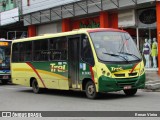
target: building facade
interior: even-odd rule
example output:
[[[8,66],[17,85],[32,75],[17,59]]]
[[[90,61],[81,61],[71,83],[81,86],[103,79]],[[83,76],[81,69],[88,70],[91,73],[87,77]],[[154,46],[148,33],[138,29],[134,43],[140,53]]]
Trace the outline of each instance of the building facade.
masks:
[[[0,0],[0,12],[2,12],[13,9],[15,8],[15,4],[13,0]]]
[[[160,75],[160,61],[160,54],[157,53],[160,52],[160,15],[158,14],[160,11],[160,0],[62,0],[64,1],[58,0],[23,0],[21,4],[21,8],[24,26],[27,27],[28,35],[30,37],[44,34],[49,33],[53,33],[69,31],[74,29],[83,28],[94,28],[96,27],[105,28],[109,27],[123,29],[129,32],[135,41],[144,59],[146,68],[148,70],[152,70],[157,71]]]
[[[23,35],[27,34],[27,27],[24,27],[23,21],[21,20],[22,16],[21,18],[22,8],[22,1],[20,0],[0,0],[0,38],[13,39],[19,38]]]

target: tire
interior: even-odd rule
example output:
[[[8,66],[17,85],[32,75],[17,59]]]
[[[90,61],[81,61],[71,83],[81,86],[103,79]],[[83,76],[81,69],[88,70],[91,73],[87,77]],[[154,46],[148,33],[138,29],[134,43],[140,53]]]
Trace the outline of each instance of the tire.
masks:
[[[97,98],[98,94],[96,91],[96,89],[95,84],[91,81],[89,81],[86,83],[85,90],[87,98],[92,99],[93,99]]]
[[[32,89],[35,94],[41,93],[42,92],[42,88],[39,88],[39,87],[38,83],[36,79],[35,78],[32,82]]]
[[[137,89],[130,89],[126,90],[123,90],[126,95],[128,96],[132,96],[136,94],[137,93]]]

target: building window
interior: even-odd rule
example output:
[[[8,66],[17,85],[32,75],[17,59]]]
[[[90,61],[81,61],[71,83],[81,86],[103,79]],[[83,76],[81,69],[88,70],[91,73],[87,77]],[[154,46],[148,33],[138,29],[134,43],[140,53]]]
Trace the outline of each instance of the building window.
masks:
[[[11,0],[11,3],[13,3],[13,0]]]
[[[12,62],[21,62],[32,61],[32,42],[30,41],[26,41],[28,42],[14,43],[12,49],[13,47],[12,51],[13,49],[12,54]]]
[[[3,0],[2,2],[2,6],[5,7],[6,7],[6,1]]]

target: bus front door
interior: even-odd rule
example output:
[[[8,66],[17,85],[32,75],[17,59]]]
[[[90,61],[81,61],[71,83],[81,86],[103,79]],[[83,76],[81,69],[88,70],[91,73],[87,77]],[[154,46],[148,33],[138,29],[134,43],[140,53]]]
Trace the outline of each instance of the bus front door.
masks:
[[[70,88],[74,88],[76,89],[80,88],[79,83],[79,57],[80,59],[79,55],[80,57],[79,52],[79,47],[80,37],[76,36],[68,38],[68,66],[69,64],[68,68],[69,72],[68,71],[69,75],[68,74],[69,78],[69,86]]]

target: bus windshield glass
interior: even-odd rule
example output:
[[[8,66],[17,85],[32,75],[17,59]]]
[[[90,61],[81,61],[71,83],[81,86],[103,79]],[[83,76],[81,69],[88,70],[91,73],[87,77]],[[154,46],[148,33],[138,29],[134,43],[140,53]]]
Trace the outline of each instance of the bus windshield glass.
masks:
[[[100,60],[106,62],[125,62],[136,61],[140,61],[142,59],[140,54],[133,40],[129,34],[125,32],[113,32],[103,31],[101,32],[96,32],[90,33],[91,38],[93,42],[97,55]]]
[[[0,69],[4,70],[4,69],[8,70],[10,67],[10,54],[11,42],[9,41],[0,41]]]

